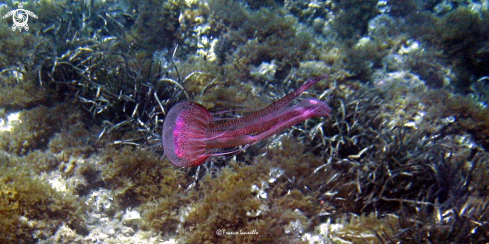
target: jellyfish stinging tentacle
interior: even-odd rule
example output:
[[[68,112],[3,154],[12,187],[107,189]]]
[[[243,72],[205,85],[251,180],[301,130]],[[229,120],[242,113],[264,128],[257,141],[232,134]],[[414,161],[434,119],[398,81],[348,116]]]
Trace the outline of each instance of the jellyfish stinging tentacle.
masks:
[[[325,102],[313,99],[307,99],[293,106],[287,106],[290,102],[318,81],[326,77],[324,76],[307,82],[296,90],[288,94],[281,99],[262,109],[240,118],[222,122],[217,121],[209,111],[201,105],[190,102],[181,102],[172,107],[166,116],[163,127],[163,146],[165,154],[173,165],[184,167],[190,167],[200,165],[210,157],[233,153],[218,151],[228,148],[250,145],[272,136],[289,127],[311,118],[325,116],[329,116],[331,109]]]

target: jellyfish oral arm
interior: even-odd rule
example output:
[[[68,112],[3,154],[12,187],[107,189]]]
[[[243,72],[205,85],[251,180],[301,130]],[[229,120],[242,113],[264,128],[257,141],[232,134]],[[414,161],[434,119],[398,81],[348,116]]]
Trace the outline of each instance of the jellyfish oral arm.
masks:
[[[311,80],[307,82],[292,92],[288,94],[282,98],[266,107],[241,118],[219,123],[212,123],[208,128],[222,128],[231,127],[250,122],[255,120],[255,119],[274,112],[282,108],[287,105],[293,100],[313,85],[321,80],[330,77],[327,75]]]
[[[308,119],[316,117],[329,116],[332,109],[324,102],[313,99],[307,99],[294,106],[281,109],[279,114],[271,114],[272,116],[267,116],[261,117],[247,123],[247,125],[241,128],[222,132],[222,134],[211,137],[205,142],[212,148],[224,148],[248,145],[251,145],[259,141],[278,133],[283,130]]]

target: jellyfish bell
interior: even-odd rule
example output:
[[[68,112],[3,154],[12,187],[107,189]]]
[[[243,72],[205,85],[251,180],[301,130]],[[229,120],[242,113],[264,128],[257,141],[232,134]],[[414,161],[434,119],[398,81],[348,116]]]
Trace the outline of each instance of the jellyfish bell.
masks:
[[[170,161],[172,163],[177,166],[186,167],[196,166],[206,161],[211,156],[206,153],[206,145],[205,141],[206,135],[206,130],[208,125],[212,120],[212,116],[209,111],[202,106],[198,104],[190,102],[181,102],[172,107],[166,117],[163,126],[163,146],[165,154]]]

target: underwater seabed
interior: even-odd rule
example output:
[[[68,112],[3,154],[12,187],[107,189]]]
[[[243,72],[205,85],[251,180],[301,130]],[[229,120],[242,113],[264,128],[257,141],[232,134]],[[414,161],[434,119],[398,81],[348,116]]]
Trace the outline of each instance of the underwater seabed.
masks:
[[[489,93],[489,4],[487,0],[380,1],[376,0],[289,1],[219,0],[203,1],[181,0],[119,2],[97,1],[26,1],[22,7],[37,14],[38,19],[29,18],[29,31],[12,30],[13,18],[0,19],[0,243],[482,243],[489,240]],[[311,80],[328,75],[326,79],[319,81],[300,96],[304,104],[319,101],[331,107],[330,116],[309,119],[251,146],[230,155],[213,157],[196,167],[175,167],[163,154],[162,129],[165,118],[174,105],[183,101],[198,103],[216,115],[215,120],[236,118],[265,107]],[[15,1],[0,5],[0,16],[20,7]],[[278,120],[277,112],[296,110],[280,109],[268,117]]]

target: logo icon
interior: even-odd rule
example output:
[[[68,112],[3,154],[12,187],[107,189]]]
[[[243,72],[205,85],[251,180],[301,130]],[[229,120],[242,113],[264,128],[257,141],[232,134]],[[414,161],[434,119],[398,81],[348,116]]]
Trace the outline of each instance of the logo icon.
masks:
[[[27,32],[29,29],[29,27],[27,23],[28,21],[28,16],[30,16],[37,19],[37,15],[32,12],[28,10],[23,9],[23,4],[19,2],[18,9],[10,11],[4,17],[3,15],[3,19],[13,16],[13,23],[12,30],[14,31],[18,28],[19,32],[23,30],[21,29],[24,28]]]

